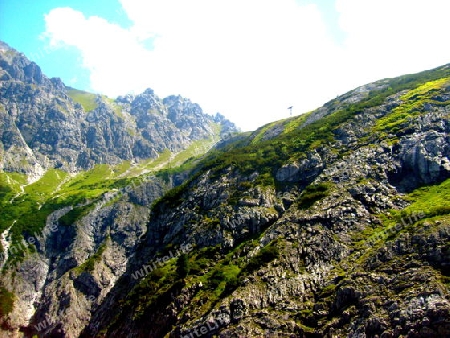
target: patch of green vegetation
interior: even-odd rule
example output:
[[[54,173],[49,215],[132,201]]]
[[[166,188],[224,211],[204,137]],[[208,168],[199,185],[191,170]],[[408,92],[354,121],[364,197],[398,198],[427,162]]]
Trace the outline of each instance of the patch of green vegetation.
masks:
[[[403,197],[411,203],[402,210],[391,210],[387,213],[378,215],[378,217],[381,221],[381,224],[368,227],[363,231],[359,231],[352,234],[353,248],[358,257],[357,264],[363,264],[377,250],[388,240],[394,240],[401,234],[407,232],[411,232],[423,225],[425,221],[442,221],[446,219],[450,219],[450,208],[447,201],[450,200],[450,178],[439,184],[419,188]]]
[[[117,116],[123,119],[124,119],[123,111],[121,106],[115,102],[115,100],[104,95],[102,96],[103,102],[107,103],[110,106]]]
[[[154,158],[144,160],[134,165],[130,165],[127,171],[127,177],[133,177],[138,176],[145,172],[161,170],[163,168],[169,165],[170,161],[169,161],[172,156],[172,154],[169,149],[164,149],[166,150],[162,151],[156,159]]]
[[[112,169],[114,176],[116,177],[126,173],[131,167],[131,162],[129,161],[124,161],[119,164],[115,165]]]
[[[214,138],[211,138],[203,140],[199,140],[195,141],[185,150],[176,154],[172,161],[171,165],[175,167],[180,165],[184,163],[190,158],[196,157],[204,154],[218,141],[218,137]]]
[[[266,187],[268,186],[271,187],[275,186],[275,180],[273,176],[269,173],[264,173],[262,174],[257,176],[257,177],[254,182],[254,185]],[[249,188],[253,185],[251,184],[248,188]]]
[[[303,113],[302,115],[287,119],[284,128],[283,134],[288,134],[295,131],[295,130],[299,129],[306,120],[313,112]]]
[[[335,291],[337,286],[334,284],[330,284],[321,289],[318,295],[319,300],[320,299],[323,299],[328,297],[334,294]]]
[[[97,264],[101,259],[103,254],[107,246],[107,241],[108,243],[109,238],[107,238],[104,243],[101,244],[95,254],[88,258],[84,263],[79,266],[75,268],[75,271],[79,273],[83,272],[87,272],[92,273],[94,270],[96,262]]]
[[[174,207],[182,202],[181,196],[185,193],[185,189],[187,185],[187,181],[179,186],[173,188],[164,194],[164,196],[158,199],[153,202],[152,207],[153,210],[161,208],[163,208],[163,206],[170,207]]]
[[[92,111],[98,107],[98,105],[96,102],[97,95],[84,91],[76,89],[70,87],[66,87],[68,96],[75,102],[80,104],[86,112]]]
[[[382,221],[382,227],[373,231],[376,237],[380,232],[388,235],[387,239],[392,239],[402,232],[408,231],[422,224],[425,219],[439,219],[440,217],[450,215],[450,206],[448,202],[450,199],[450,178],[441,183],[419,188],[408,194],[404,198],[410,202],[411,204],[402,210],[391,210],[387,215],[378,215]],[[384,239],[387,236],[377,236]]]
[[[217,217],[211,218],[207,216],[204,216],[203,221],[207,226],[208,227],[214,227],[220,225],[220,221]]]
[[[57,170],[48,170],[40,180],[23,187],[23,194],[17,195],[20,191],[20,187],[24,182],[22,176],[17,176],[13,181],[10,174],[0,176],[3,183],[1,185],[3,193],[1,202],[2,210],[2,216],[0,220],[0,232],[14,224],[11,230],[13,245],[19,243],[23,238],[41,232],[50,213],[66,206],[75,206],[75,210],[69,213],[63,220],[64,224],[80,215],[75,215],[79,210],[76,206],[81,203],[92,202],[106,192],[124,186],[128,183],[128,179],[118,179],[114,177],[109,166],[101,165],[90,171],[81,173],[72,178],[67,173]],[[21,252],[16,254],[21,257]]]
[[[165,164],[161,166],[161,168],[156,174],[157,176],[162,177],[167,181],[174,175],[194,170],[205,153],[217,142],[217,138],[210,138],[210,139],[194,141],[188,148],[166,159]]]
[[[449,80],[448,76],[443,78],[437,79],[438,80],[429,81],[421,85],[416,88],[409,91],[404,95],[401,98],[403,101],[414,100],[418,97],[424,97],[428,98],[430,95],[430,93],[436,93],[440,91],[444,86],[449,85]]]
[[[14,222],[14,226],[11,231],[13,242],[16,243],[22,238],[22,234],[27,233],[31,234],[35,232],[39,232],[45,224],[46,218],[53,209],[48,205],[46,205],[46,201],[49,195],[53,193],[57,188],[59,183],[59,179],[64,177],[66,174],[57,170],[49,170],[40,180],[32,184],[25,186],[23,194],[11,200],[2,199],[2,217],[0,220],[0,231],[10,227]]]
[[[261,127],[253,133],[253,138],[251,142],[252,144],[256,144],[260,142],[262,142],[261,141],[269,130],[274,127],[278,124],[280,123],[280,121],[276,121],[267,124]]]
[[[27,179],[26,175],[22,174],[14,173],[6,173],[2,172],[4,173],[0,173],[0,204],[5,202],[9,203],[17,194],[21,192],[20,187],[27,184]]]
[[[176,267],[176,271],[177,279],[183,279],[188,276],[190,270],[189,261],[188,255],[183,253],[177,259]]]
[[[450,178],[441,183],[420,188],[415,190],[406,196],[406,199],[412,203],[409,206],[405,208],[404,213],[415,213],[424,212],[427,217],[431,217],[450,214]]]
[[[0,286],[0,318],[2,318],[8,315],[13,310],[14,302],[15,297],[14,294],[10,292],[2,286]]]
[[[264,266],[265,266],[272,261],[279,258],[280,253],[279,249],[277,245],[277,241],[274,241],[262,248],[256,255],[251,258],[246,266],[242,269],[243,274],[250,274]]]
[[[68,173],[55,169],[49,169],[44,175],[41,179],[32,184],[26,186],[24,189],[25,194],[30,196],[34,196],[34,199],[43,202],[49,194],[53,193],[55,190],[64,179],[68,177]]]
[[[94,205],[90,204],[91,205],[80,207],[75,207],[75,208],[71,210],[59,219],[59,224],[62,226],[69,226],[73,225],[76,221],[80,219],[84,216],[86,215],[93,209]]]
[[[171,295],[176,289],[180,289],[183,284],[178,280],[177,271],[175,260],[168,260],[165,265],[152,271],[137,284],[128,295],[124,303],[122,314],[127,313],[127,311],[133,311],[135,319],[143,318],[145,314],[155,310],[159,307],[162,308],[171,301]]]
[[[226,265],[223,265],[219,271],[219,269],[215,269],[209,280],[208,286],[214,290],[214,295],[219,299],[229,294],[236,289],[239,284],[239,278],[241,270],[237,265],[230,264]]]
[[[107,180],[113,177],[113,172],[110,166],[106,164],[98,164],[93,169],[79,174],[72,179],[69,186],[73,189],[90,189],[97,186],[100,182],[109,181]]]
[[[377,121],[373,132],[393,133],[397,133],[408,125],[410,119],[419,115],[423,112],[423,107],[425,103],[442,104],[439,102],[435,102],[432,98],[435,94],[442,90],[442,88],[449,84],[450,78],[447,77],[427,82],[408,92],[400,98],[403,102],[400,106],[393,109],[391,113]]]
[[[321,184],[307,186],[300,196],[298,202],[298,207],[301,209],[307,209],[311,207],[314,203],[324,198],[329,195],[330,185],[329,183],[319,183]]]

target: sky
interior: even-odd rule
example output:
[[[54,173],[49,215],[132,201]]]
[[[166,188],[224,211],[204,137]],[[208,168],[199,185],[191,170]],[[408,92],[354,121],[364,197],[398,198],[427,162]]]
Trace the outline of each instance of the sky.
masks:
[[[219,112],[235,123],[244,131],[253,130],[269,122],[289,117],[291,105],[293,116],[305,113],[358,86],[384,78],[417,72],[450,63],[449,25],[450,1],[446,0],[205,0],[0,0],[0,38],[38,64],[48,77],[59,77],[69,86],[114,97],[127,94],[138,94],[151,87],[158,96],[180,95],[198,103],[208,115]]]

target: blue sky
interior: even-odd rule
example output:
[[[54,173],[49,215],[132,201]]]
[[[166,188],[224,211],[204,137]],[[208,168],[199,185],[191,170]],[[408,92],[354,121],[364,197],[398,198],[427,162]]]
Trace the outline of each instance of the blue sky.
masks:
[[[36,0],[32,1],[0,0],[0,38],[38,64],[49,77],[60,77],[69,86],[104,94],[112,97],[129,93],[139,93],[150,86],[161,97],[173,94],[180,94],[200,104],[207,113],[220,112],[236,123],[244,130],[252,130],[266,123],[290,116],[287,107],[294,106],[293,113],[300,114],[315,108],[338,95],[371,81],[432,68],[450,62],[448,16],[450,5],[448,0],[205,0]]]
[[[118,24],[125,28],[129,27],[131,23],[119,2],[114,0],[69,0],[65,1],[57,0],[25,0],[21,1],[9,0],[0,0],[0,40],[5,41],[13,47],[23,53],[29,58],[39,64],[48,77],[61,77],[66,84],[90,90],[89,70],[80,66],[82,56],[80,51],[74,46],[66,46],[62,48],[51,48],[43,36],[46,30],[45,23],[45,16],[53,9],[60,7],[69,7],[82,12],[87,16],[101,16],[110,22]]]

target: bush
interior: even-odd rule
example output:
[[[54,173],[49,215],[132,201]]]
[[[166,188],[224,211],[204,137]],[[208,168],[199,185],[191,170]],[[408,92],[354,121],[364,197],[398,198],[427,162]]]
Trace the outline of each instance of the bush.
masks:
[[[279,257],[279,249],[273,241],[272,243],[261,249],[260,252],[250,259],[250,260],[243,270],[244,273],[249,274],[257,270],[266,265],[275,259]]]
[[[209,260],[205,258],[199,258],[201,259],[196,259],[196,260],[190,263],[190,274],[193,275],[198,275],[204,271],[209,265]]]
[[[187,254],[183,254],[178,257],[176,265],[176,274],[178,279],[183,279],[188,276],[189,272],[189,263],[188,256]]]
[[[328,196],[328,192],[329,188],[327,184],[321,183],[322,184],[315,185],[311,185],[306,188],[301,195],[298,202],[298,205],[300,209],[307,209],[311,207],[314,203],[322,199],[327,196]]]
[[[89,211],[93,209],[92,205],[87,207],[77,207],[71,210],[59,219],[59,224],[62,226],[70,226],[87,214]]]
[[[10,292],[6,289],[4,287],[0,287],[0,318],[4,317],[10,313],[12,311],[14,302],[14,294]]]

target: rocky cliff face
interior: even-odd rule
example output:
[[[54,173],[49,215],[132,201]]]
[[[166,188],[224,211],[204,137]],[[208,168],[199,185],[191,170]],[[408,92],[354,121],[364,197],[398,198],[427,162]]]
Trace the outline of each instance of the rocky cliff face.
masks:
[[[1,279],[2,328],[4,336],[107,337],[442,337],[450,336],[450,210],[448,202],[450,198],[450,66],[444,66],[434,70],[366,85],[335,99],[312,113],[266,125],[251,134],[230,138],[191,167],[189,176],[182,170],[166,170],[125,182],[108,177],[102,182],[93,183],[91,175],[78,179],[68,177],[58,193],[41,206],[50,210],[45,226],[20,259],[8,260]],[[134,112],[137,131],[163,117],[147,112],[163,110],[167,117],[188,136],[201,132],[180,111],[201,117],[198,107],[179,97],[151,101],[152,92],[148,90],[139,97],[121,97],[115,102],[126,112]],[[77,186],[103,191],[101,195],[89,198],[81,187],[83,198],[71,199],[77,203],[62,204],[60,195],[75,194]],[[17,242],[4,242],[12,255]],[[24,191],[32,198],[32,191]]]

